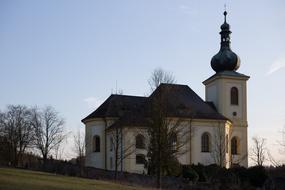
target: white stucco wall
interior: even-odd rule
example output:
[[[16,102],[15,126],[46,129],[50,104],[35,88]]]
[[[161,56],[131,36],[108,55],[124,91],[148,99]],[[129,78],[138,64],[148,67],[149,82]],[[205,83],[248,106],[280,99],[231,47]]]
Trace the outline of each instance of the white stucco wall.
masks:
[[[224,121],[208,120],[186,120],[179,123],[183,130],[178,134],[178,138],[182,138],[182,136],[189,139],[185,145],[181,149],[182,154],[178,154],[178,159],[181,164],[187,165],[192,163],[196,164],[200,163],[206,165],[215,163],[212,151],[208,153],[201,152],[201,137],[204,132],[208,132],[211,136],[211,143],[214,143],[214,139],[217,128],[219,126],[223,128],[224,135],[229,133],[230,124]],[[95,120],[86,124],[86,139],[91,138],[95,135],[99,135],[101,139],[101,143],[100,152],[92,152],[92,141],[87,143],[86,152],[86,166],[90,166],[105,169],[105,163],[106,165],[106,169],[111,170],[115,170],[115,149],[111,150],[110,148],[111,144],[110,138],[113,137],[114,144],[115,142],[114,136],[115,134],[114,130],[108,130],[106,136],[106,164],[105,161],[105,124],[105,120]],[[147,171],[143,164],[136,164],[136,154],[142,154],[147,155],[147,147],[144,149],[136,149],[135,144],[135,139],[138,134],[142,134],[145,138],[146,147],[149,143],[149,139],[147,129],[133,126],[134,127],[124,127],[122,132],[123,136],[123,148],[119,147],[119,156],[121,154],[121,150],[123,150],[123,162],[122,167],[123,171],[135,173],[147,173]],[[243,132],[235,132],[234,135],[241,136]],[[121,166],[119,162],[118,169],[120,172]],[[228,164],[229,155],[226,159]],[[191,128],[191,138],[190,135],[190,126]],[[189,133],[186,136],[185,133]],[[107,123],[111,124],[112,122]]]
[[[247,159],[248,152],[248,148],[247,129],[248,125],[247,118],[247,85],[246,87],[247,78],[243,77],[239,77],[219,76],[208,81],[204,82],[206,89],[206,101],[213,101],[217,108],[219,112],[228,118],[233,122],[233,132],[232,136],[237,135],[240,139],[240,155],[234,156],[233,160],[239,160],[240,164],[246,167],[248,166],[248,157]],[[238,90],[238,105],[231,105],[230,99],[231,97],[230,93],[232,87],[236,87]],[[234,111],[237,114],[234,117]],[[218,90],[212,90],[216,88]]]
[[[223,145],[222,150],[223,148],[223,153],[225,157],[225,161],[226,167],[230,167],[229,166],[229,154],[225,154],[225,145],[226,147],[225,138],[228,133],[229,135],[229,131],[231,127],[231,125],[230,124],[222,121],[198,121],[193,124],[194,128],[194,131],[192,139],[193,139],[192,144],[192,164],[197,164],[199,163],[204,165],[215,164],[219,164],[215,158],[217,158],[217,153],[218,153],[216,149],[217,145],[216,141],[218,140],[222,141]],[[204,133],[206,132],[211,135],[210,136],[210,142],[211,140],[210,147],[210,152],[202,152],[201,149],[202,145],[201,138],[203,133]],[[219,135],[220,137],[221,135],[221,139],[217,139]],[[230,147],[229,143],[228,145],[227,144],[228,148]]]
[[[106,126],[110,126],[114,121],[114,119],[109,119],[105,120],[101,119],[93,119],[92,121],[88,121],[85,125],[86,143],[86,152],[85,165],[98,168],[105,169],[105,130]],[[97,134],[100,138],[100,152],[93,152],[93,137]]]
[[[147,173],[147,171],[145,168],[144,164],[137,164],[136,161],[136,155],[139,154],[143,154],[146,158],[147,152],[147,147],[149,143],[149,140],[147,130],[146,128],[136,127],[129,127],[124,129],[124,141],[123,145],[124,145],[123,149],[125,153],[123,153],[128,155],[129,156],[124,159],[124,170],[129,172],[136,173]],[[138,134],[140,134],[144,136],[145,138],[146,149],[137,149],[135,146],[135,139]]]

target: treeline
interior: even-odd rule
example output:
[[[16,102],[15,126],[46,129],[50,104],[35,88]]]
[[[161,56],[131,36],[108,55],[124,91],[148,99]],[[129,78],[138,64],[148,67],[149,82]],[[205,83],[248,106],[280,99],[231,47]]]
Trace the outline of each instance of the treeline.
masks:
[[[10,165],[16,167],[23,167],[23,162],[24,158],[31,154],[31,152],[39,154],[42,158],[44,166],[51,152],[57,149],[65,138],[66,136],[64,129],[64,120],[54,108],[50,106],[45,107],[41,108],[35,107],[29,107],[21,105],[8,105],[4,111],[0,111],[0,163],[3,165]]]

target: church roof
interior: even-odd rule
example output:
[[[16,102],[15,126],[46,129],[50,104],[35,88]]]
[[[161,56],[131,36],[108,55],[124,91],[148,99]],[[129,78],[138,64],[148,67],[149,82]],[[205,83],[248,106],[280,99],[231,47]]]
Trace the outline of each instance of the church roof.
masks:
[[[150,110],[155,100],[159,99],[163,102],[160,103],[165,106],[167,117],[177,117],[199,119],[227,120],[229,120],[222,115],[213,107],[214,105],[201,99],[190,87],[186,85],[172,84],[162,84],[148,97],[131,96],[121,95],[112,95],[92,113],[81,121],[85,123],[88,119],[99,118],[112,117],[119,118],[114,125],[122,124],[126,126],[129,125],[138,126],[143,125],[147,125],[147,119],[150,115]]]
[[[120,95],[112,94],[93,112],[83,119],[82,122],[89,119],[95,118],[116,117],[122,117],[126,112],[135,111],[140,111],[145,103],[147,98],[146,97],[134,96],[124,95]]]

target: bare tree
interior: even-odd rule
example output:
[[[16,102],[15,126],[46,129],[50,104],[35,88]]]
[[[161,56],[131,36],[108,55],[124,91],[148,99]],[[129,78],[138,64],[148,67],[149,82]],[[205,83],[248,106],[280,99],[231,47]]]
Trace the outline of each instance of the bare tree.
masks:
[[[282,165],[280,161],[276,160],[272,155],[268,149],[267,151],[267,159],[269,163],[275,167],[281,166]]]
[[[115,128],[108,131],[108,132],[110,139],[110,152],[113,153],[114,159],[115,179],[117,179],[118,174],[119,170],[121,173],[123,170],[123,161],[135,152],[135,143],[132,143],[124,142],[123,137],[124,136],[123,127],[119,126],[116,126]],[[139,133],[140,129],[137,129],[133,132],[135,132]]]
[[[73,137],[74,145],[74,151],[76,155],[77,161],[80,168],[80,174],[82,177],[84,170],[84,166],[85,150],[86,144],[85,139],[85,135],[82,131],[78,130],[76,134],[75,133]]]
[[[278,141],[278,143],[281,147],[280,153],[281,152],[283,154],[285,154],[285,126],[284,126],[281,132],[281,141]]]
[[[150,113],[148,131],[149,138],[148,157],[148,173],[156,176],[156,185],[159,189],[161,185],[161,175],[171,175],[175,173],[179,166],[178,157],[179,156],[186,153],[190,149],[186,149],[185,146],[190,140],[191,132],[192,129],[190,121],[190,127],[188,127],[189,123],[186,118],[184,121],[180,118],[174,118],[170,116],[168,105],[166,103],[168,99],[168,89],[166,88],[164,92],[159,93],[152,97],[150,105]],[[177,113],[188,115],[187,110],[179,109]]]
[[[34,132],[30,124],[31,117],[31,113],[29,109],[25,106],[17,105],[9,105],[6,112],[1,113],[0,126],[1,135],[5,138],[8,146],[8,150],[7,154],[9,155],[11,163],[15,166],[21,165],[22,163],[22,157],[26,149],[30,146],[33,141],[34,136]]]
[[[220,125],[220,123],[219,122],[218,126],[215,126],[214,135],[211,154],[216,164],[220,166],[220,167],[224,167],[226,163],[226,154],[229,150],[229,135],[226,135],[226,133],[224,125]]]
[[[240,166],[244,160],[246,160],[248,156],[248,154],[241,154],[237,157],[234,156],[236,155],[231,154],[230,159],[230,165],[231,167],[236,166]]]
[[[172,73],[164,71],[164,70],[160,68],[156,68],[151,75],[151,76],[148,81],[149,85],[150,85],[151,91],[153,91],[162,83],[166,83],[171,84],[176,83],[175,77],[174,77]]]
[[[44,166],[45,167],[47,160],[48,156],[49,156],[51,151],[55,149],[65,138],[66,136],[64,132],[64,121],[59,115],[52,107],[49,106],[44,108],[44,109],[40,111],[39,109],[35,108],[32,111],[32,125],[34,129],[35,133],[35,146],[40,152],[43,158]]]
[[[251,152],[250,157],[255,164],[259,166],[261,166],[263,165],[265,160],[266,160],[266,140],[267,139],[258,137],[254,137],[252,138],[253,142],[253,145],[251,149]]]

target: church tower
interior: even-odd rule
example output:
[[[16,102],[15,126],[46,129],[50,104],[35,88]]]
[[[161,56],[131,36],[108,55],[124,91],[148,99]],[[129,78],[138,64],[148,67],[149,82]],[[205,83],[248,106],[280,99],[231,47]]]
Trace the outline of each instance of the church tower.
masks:
[[[221,26],[221,33],[220,31],[221,38],[220,49],[218,53],[212,58],[211,63],[211,67],[216,73],[202,83],[205,85],[206,93],[205,101],[213,102],[218,112],[222,114],[229,119],[232,123],[232,128],[231,133],[228,140],[229,144],[229,148],[231,153],[231,164],[238,164],[247,167],[248,165],[248,148],[247,129],[248,125],[247,120],[247,81],[250,77],[240,73],[236,72],[240,66],[240,60],[237,54],[232,51],[230,45],[230,36],[231,32],[230,30],[230,26],[227,22],[227,13],[225,10],[224,15],[224,22]]]

